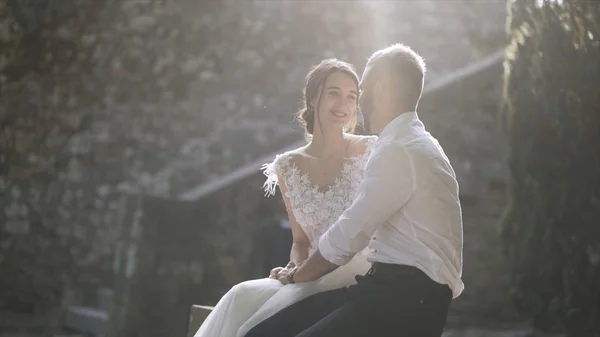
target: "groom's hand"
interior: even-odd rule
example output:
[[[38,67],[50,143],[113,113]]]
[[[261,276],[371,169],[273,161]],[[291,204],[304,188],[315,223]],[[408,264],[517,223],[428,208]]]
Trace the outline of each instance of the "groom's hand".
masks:
[[[278,274],[283,270],[286,269],[283,267],[275,267],[277,268],[273,268],[270,272],[269,278],[276,279],[278,278]]]
[[[273,268],[270,272],[269,278],[277,279],[278,278],[278,274],[283,270],[292,268],[296,266],[296,264],[292,261],[291,261],[285,266],[287,267],[279,267]]]
[[[281,271],[278,275],[279,280],[282,284],[309,282],[314,281],[338,268],[339,266],[330,262],[323,257],[318,249],[310,255],[308,259],[299,266]]]
[[[277,279],[284,285],[291,283],[292,283],[291,277],[295,272],[297,268],[298,267],[295,267],[291,268],[287,268],[280,271],[277,276]]]

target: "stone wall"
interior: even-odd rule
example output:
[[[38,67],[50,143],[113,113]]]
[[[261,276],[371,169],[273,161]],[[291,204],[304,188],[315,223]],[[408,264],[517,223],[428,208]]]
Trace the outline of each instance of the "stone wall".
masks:
[[[204,66],[206,45],[192,43],[211,34],[211,30],[195,31],[183,26],[190,33],[177,36],[180,14],[187,9],[176,2],[88,1],[42,2],[36,7],[23,2],[1,2],[2,24],[12,23],[16,28],[2,30],[2,41],[12,48],[2,49],[2,64],[0,114],[2,119],[0,189],[0,310],[47,317],[48,326],[60,326],[62,309],[68,304],[84,304],[98,287],[112,287],[114,251],[119,241],[119,217],[127,211],[124,201],[130,194],[165,194],[169,183],[151,175],[165,165],[189,135],[201,129],[203,118],[191,107],[185,108],[190,78],[195,78],[197,71],[179,67],[184,60]],[[162,24],[154,30],[150,29],[156,19]]]

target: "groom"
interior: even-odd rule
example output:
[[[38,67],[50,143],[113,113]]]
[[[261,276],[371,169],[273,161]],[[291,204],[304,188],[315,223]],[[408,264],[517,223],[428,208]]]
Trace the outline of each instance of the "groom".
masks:
[[[462,217],[455,174],[438,141],[426,131],[416,112],[423,88],[425,68],[423,59],[407,46],[398,44],[375,52],[368,61],[360,83],[361,94],[360,103],[365,119],[365,127],[379,136],[366,167],[364,177],[353,203],[320,239],[318,249],[299,267],[281,272],[278,277],[283,284],[314,281],[350,261],[354,255],[368,247],[372,267],[366,275],[356,277],[357,285],[311,296],[279,312],[252,329],[245,337],[353,337],[428,337],[441,336],[451,300],[460,295],[464,287],[461,280],[462,268]]]

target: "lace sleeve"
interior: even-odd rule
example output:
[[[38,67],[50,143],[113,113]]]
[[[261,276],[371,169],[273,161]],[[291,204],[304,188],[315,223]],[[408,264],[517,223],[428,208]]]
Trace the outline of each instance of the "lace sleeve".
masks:
[[[283,155],[277,155],[273,161],[274,162],[263,164],[261,169],[266,177],[267,177],[263,185],[263,188],[265,192],[265,196],[271,196],[275,194],[276,188],[278,184],[278,176],[280,175],[282,167],[284,162]]]

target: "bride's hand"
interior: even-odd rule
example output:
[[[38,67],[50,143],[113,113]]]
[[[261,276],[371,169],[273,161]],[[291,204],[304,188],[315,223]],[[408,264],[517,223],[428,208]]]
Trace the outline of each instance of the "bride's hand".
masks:
[[[277,268],[273,268],[270,272],[269,278],[276,279],[278,278],[278,274],[283,270],[286,269],[283,267],[275,267]]]
[[[297,267],[292,267],[294,268],[287,268],[279,272],[277,278],[280,282],[284,285],[291,283],[293,283],[293,281],[291,278],[297,269]]]
[[[289,269],[296,267],[296,264],[292,261],[288,262],[289,263],[284,266],[286,267],[278,267],[271,269],[271,271],[269,274],[269,278],[276,279],[276,281],[279,277],[279,272],[280,274],[282,270]]]
[[[297,265],[292,261],[291,261],[284,267],[279,267],[273,268],[270,272],[269,278],[278,279],[278,276],[281,271],[285,269],[290,269],[295,267]]]

